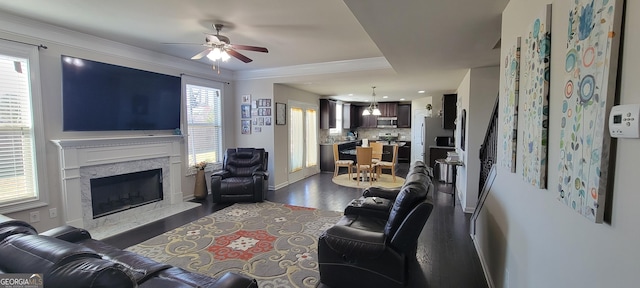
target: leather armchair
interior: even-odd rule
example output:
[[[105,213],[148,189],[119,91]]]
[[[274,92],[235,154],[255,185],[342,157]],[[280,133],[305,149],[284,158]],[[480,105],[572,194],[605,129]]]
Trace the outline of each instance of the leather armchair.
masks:
[[[269,174],[267,170],[268,162],[268,153],[264,149],[250,148],[239,148],[235,149],[227,149],[224,157],[223,166],[223,170],[215,172],[211,175],[211,181],[210,181],[212,197],[214,203],[225,202],[260,202],[264,201],[268,187],[268,178]]]
[[[433,208],[432,202],[428,199],[427,195],[433,188],[430,177],[425,168],[414,165],[410,171],[404,184],[395,195],[393,202],[386,217],[367,213],[368,209],[354,209],[341,218],[334,226],[327,230],[320,236],[318,247],[319,267],[321,282],[333,288],[348,287],[402,287],[406,285],[407,264],[411,256],[415,258],[418,238]]]

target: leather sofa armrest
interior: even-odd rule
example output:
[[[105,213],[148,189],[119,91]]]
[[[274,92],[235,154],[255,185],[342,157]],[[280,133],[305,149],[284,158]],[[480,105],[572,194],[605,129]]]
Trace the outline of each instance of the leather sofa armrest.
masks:
[[[389,188],[377,187],[373,186],[375,187],[370,187],[365,189],[363,192],[363,196],[366,197],[379,197],[387,199],[394,201],[398,194],[401,188]]]
[[[116,263],[102,259],[87,258],[83,259],[77,259],[61,265],[43,275],[45,287],[90,287],[95,288],[120,287],[124,288],[131,287],[138,287],[138,285],[128,272],[126,268]]]
[[[40,233],[40,235],[52,237],[60,239],[65,241],[74,243],[82,241],[82,240],[91,239],[91,235],[87,230],[67,225],[65,225],[48,230],[44,232]]]
[[[339,225],[335,225],[324,232],[320,237],[320,239],[325,241],[330,248],[336,252],[348,258],[378,258],[385,250],[385,237],[384,233],[370,231]]]
[[[220,177],[222,179],[228,178],[231,175],[229,171],[225,170],[219,170],[221,171],[216,171],[211,174],[211,177]]]
[[[391,239],[390,244],[392,246],[396,249],[405,253],[412,253],[416,248],[417,242],[416,240],[419,236],[422,230],[415,227],[423,227],[430,215],[433,209],[433,204],[430,200],[426,200],[415,207],[407,216]]]
[[[268,180],[269,175],[268,171],[256,171],[252,174],[255,178],[256,176],[264,178],[266,180]]]

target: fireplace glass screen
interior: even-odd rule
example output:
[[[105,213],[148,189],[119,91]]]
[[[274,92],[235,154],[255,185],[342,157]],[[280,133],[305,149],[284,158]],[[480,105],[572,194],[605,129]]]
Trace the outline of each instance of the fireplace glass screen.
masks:
[[[150,170],[93,179],[90,179],[93,214],[93,219],[158,201],[163,200],[162,177],[162,169]]]

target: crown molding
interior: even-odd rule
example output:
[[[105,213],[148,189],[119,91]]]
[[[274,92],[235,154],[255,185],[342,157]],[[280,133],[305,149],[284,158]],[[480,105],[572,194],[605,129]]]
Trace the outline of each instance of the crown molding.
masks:
[[[237,80],[249,80],[273,78],[316,75],[362,71],[392,69],[385,57],[374,57],[372,58],[366,58],[350,60],[335,61],[309,64],[297,65],[263,69],[237,71],[234,78]]]
[[[185,59],[125,44],[84,33],[22,17],[0,11],[0,31],[8,34],[38,42],[46,42],[33,44],[46,44],[50,43],[64,47],[69,47],[93,52],[111,56],[115,56],[125,58],[133,62],[143,63],[147,65],[162,66],[178,70],[182,73],[192,74],[214,80],[233,80],[233,72],[222,68],[220,74],[212,73],[211,66]]]

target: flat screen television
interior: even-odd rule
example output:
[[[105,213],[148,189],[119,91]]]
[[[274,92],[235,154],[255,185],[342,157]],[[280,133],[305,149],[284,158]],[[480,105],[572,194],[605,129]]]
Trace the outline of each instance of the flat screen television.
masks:
[[[172,130],[180,127],[181,95],[181,81],[180,77],[173,76],[67,56],[61,56],[62,69],[63,131],[110,131],[133,130]]]

